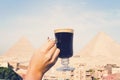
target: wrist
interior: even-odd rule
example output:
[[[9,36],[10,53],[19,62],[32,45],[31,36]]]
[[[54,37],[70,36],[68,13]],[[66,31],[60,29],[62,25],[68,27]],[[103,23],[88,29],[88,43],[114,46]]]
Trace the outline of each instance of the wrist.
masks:
[[[34,70],[28,70],[28,71],[25,77],[25,80],[42,80],[43,74],[42,72]]]

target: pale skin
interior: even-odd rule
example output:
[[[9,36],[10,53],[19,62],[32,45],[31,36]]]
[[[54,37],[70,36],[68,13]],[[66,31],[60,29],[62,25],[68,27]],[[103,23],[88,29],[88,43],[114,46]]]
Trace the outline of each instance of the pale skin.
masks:
[[[49,39],[48,40],[40,49],[39,49],[35,51],[34,55],[33,55],[29,64],[28,70],[24,80],[42,80],[42,78],[44,74],[45,73],[55,64],[58,58],[58,56],[60,52],[60,50],[56,47],[55,40]]]

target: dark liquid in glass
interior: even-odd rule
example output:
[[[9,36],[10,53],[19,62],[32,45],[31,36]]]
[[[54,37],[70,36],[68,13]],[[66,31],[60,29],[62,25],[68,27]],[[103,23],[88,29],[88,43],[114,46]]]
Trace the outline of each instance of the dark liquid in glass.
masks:
[[[73,53],[73,33],[67,32],[57,32],[59,33],[55,33],[55,35],[57,42],[57,46],[60,50],[60,52],[59,57],[62,58],[67,58],[72,57]]]

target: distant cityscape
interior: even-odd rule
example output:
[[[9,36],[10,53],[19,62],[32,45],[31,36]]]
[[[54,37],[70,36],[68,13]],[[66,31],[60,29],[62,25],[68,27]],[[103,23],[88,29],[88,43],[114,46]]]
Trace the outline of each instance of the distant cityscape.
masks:
[[[76,69],[72,71],[59,71],[55,70],[59,67],[60,67],[61,63],[60,59],[58,59],[57,63],[44,75],[43,80],[120,80],[120,57],[119,59],[120,53],[120,44],[119,44],[113,40],[113,39],[103,32],[100,32],[78,53],[74,54],[74,56],[70,58],[70,64],[68,64]],[[18,74],[24,78],[25,74],[26,73],[29,61],[32,55],[35,50],[27,38],[24,37],[22,38],[10,48],[7,52],[0,56],[0,66],[5,67],[12,67],[14,71],[18,73]]]

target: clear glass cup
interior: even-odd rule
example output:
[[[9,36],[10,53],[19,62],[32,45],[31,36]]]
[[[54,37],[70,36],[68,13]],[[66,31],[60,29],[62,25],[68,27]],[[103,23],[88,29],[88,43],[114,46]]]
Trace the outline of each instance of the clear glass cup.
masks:
[[[73,34],[74,30],[72,29],[56,29],[54,30],[56,41],[57,46],[60,50],[59,58],[61,58],[61,61],[62,67],[61,67],[56,70],[61,71],[72,71],[75,69],[73,68],[68,66],[69,62],[69,58],[73,56]]]

